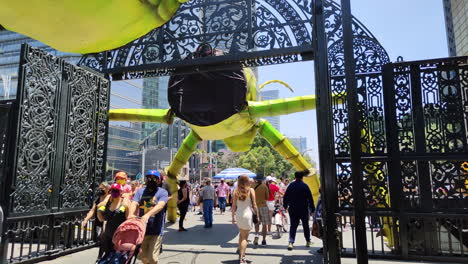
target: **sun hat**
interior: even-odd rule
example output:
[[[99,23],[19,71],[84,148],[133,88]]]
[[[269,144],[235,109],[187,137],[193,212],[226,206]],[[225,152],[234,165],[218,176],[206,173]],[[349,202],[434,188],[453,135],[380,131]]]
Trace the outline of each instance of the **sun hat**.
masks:
[[[262,173],[258,173],[255,178],[255,180],[259,181],[263,181],[265,178],[263,174]]]
[[[122,171],[116,173],[114,178],[117,179],[127,179],[127,177],[128,177],[126,172]]]

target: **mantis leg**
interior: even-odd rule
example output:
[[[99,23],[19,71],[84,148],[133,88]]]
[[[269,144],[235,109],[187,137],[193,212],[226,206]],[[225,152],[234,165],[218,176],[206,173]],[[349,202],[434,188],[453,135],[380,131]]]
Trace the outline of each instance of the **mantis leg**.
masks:
[[[126,121],[147,122],[162,123],[171,124],[174,116],[170,109],[111,109],[109,112],[109,119],[113,121]]]
[[[167,170],[167,181],[170,187],[173,197],[168,203],[168,214],[167,219],[171,222],[175,222],[177,217],[177,199],[178,183],[177,176],[180,170],[187,162],[192,154],[195,150],[198,144],[202,139],[192,130],[189,134],[184,140]]]
[[[253,118],[257,118],[274,116],[285,115],[293,113],[306,111],[316,108],[316,95],[308,95],[306,96],[300,96],[288,98],[279,99],[263,101],[248,101],[248,111],[252,119]],[[338,94],[333,94],[332,96],[336,102],[336,103],[341,104],[343,103]]]
[[[316,99],[315,95],[309,95],[307,96],[301,96],[289,98],[271,100],[263,101],[248,101],[248,109],[249,113],[252,118],[258,118],[270,116],[274,116],[283,115],[310,110],[316,108]]]
[[[278,152],[287,160],[298,170],[304,170],[308,169],[310,172],[309,176],[303,178],[304,182],[308,185],[311,190],[312,194],[314,198],[314,202],[317,203],[318,200],[320,183],[316,171],[302,156],[289,141],[288,139],[272,126],[269,122],[265,120],[261,120],[259,124],[260,130],[260,135],[266,139],[270,143],[274,149]]]

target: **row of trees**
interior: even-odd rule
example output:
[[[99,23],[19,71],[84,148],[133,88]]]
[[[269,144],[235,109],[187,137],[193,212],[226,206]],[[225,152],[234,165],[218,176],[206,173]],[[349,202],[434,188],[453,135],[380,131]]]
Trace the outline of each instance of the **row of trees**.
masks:
[[[295,170],[293,166],[277,152],[270,145],[265,139],[258,135],[257,135],[250,150],[242,153],[233,153],[231,152],[224,155],[218,162],[218,168],[223,169],[233,167],[239,167],[244,168],[256,173],[262,173],[265,175],[271,175],[272,173],[277,177],[292,177]],[[314,165],[309,156],[305,154],[305,158],[310,164]]]

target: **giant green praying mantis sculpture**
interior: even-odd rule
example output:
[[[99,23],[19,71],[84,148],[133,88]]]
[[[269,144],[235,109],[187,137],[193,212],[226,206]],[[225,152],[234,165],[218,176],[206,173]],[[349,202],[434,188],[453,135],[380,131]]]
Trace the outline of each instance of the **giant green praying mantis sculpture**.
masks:
[[[268,82],[257,88],[257,82],[253,71],[249,68],[244,68],[231,71],[221,71],[217,73],[200,73],[189,75],[178,75],[172,76],[169,82],[168,96],[171,109],[120,109],[110,110],[110,120],[152,122],[171,124],[174,117],[179,117],[191,127],[191,131],[184,141],[167,170],[168,180],[173,192],[177,191],[177,176],[180,170],[187,162],[199,143],[203,140],[223,140],[229,149],[235,152],[241,152],[249,150],[257,133],[266,139],[272,146],[276,150],[298,170],[310,170],[310,176],[303,178],[310,188],[316,202],[319,194],[319,180],[316,171],[301,155],[288,140],[267,121],[261,117],[278,116],[314,109],[316,100],[314,95],[264,101],[259,101],[258,90],[268,83],[279,82],[290,88],[287,84],[276,80]],[[168,207],[168,221],[176,221],[176,200],[170,200]],[[211,101],[206,101],[205,98],[214,93],[219,95]],[[239,95],[238,90],[245,90],[245,93],[240,93],[243,97],[238,100],[232,99]],[[186,105],[190,105],[187,109],[183,109]]]
[[[99,52],[114,49],[124,45],[146,34],[152,30],[161,26],[172,18],[182,3],[189,1],[186,0],[88,0],[0,0],[0,25],[9,30],[17,32],[33,38],[61,51],[85,54]]]

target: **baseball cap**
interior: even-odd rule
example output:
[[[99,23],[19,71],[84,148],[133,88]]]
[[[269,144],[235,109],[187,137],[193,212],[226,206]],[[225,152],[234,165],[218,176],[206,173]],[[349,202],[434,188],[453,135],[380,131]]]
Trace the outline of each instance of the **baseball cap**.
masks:
[[[155,170],[151,170],[147,172],[146,175],[147,176],[155,176],[159,178],[160,178],[160,174],[159,171]]]
[[[122,186],[120,184],[116,183],[115,183],[111,185],[110,190],[117,190],[121,192],[122,190]]]
[[[271,181],[273,178],[274,177],[268,176],[266,177],[266,181]]]

